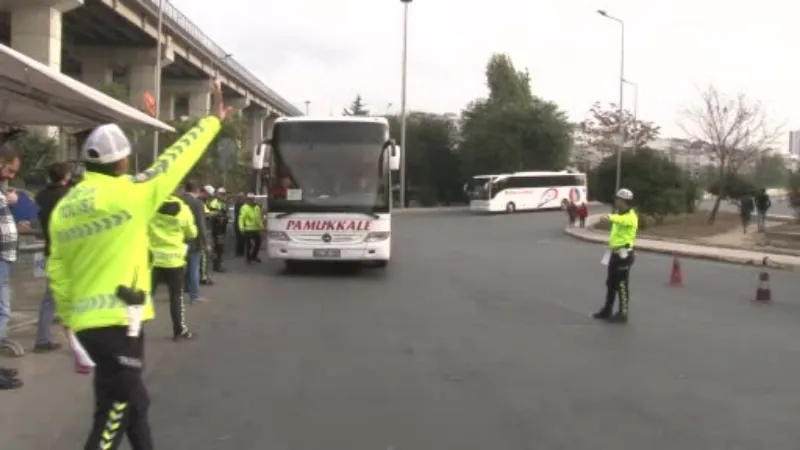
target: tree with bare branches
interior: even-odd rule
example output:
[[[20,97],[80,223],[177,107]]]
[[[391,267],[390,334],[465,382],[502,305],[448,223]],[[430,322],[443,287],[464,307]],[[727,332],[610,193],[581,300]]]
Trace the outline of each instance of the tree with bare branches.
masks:
[[[724,184],[727,175],[736,174],[742,166],[756,160],[775,143],[781,132],[782,126],[775,126],[770,123],[767,112],[761,103],[753,100],[743,93],[729,95],[721,92],[712,85],[700,92],[700,100],[694,105],[684,110],[684,121],[680,125],[690,138],[705,141],[709,158],[717,165],[719,188],[720,193],[717,197],[708,219],[710,224],[715,221],[720,205],[726,191]]]
[[[658,137],[660,128],[653,123],[639,120],[628,110],[623,110],[621,116],[617,105],[612,103],[605,105],[597,101],[590,110],[588,116],[580,125],[581,134],[589,146],[598,150],[602,155],[608,156],[617,150],[619,139],[619,125],[622,120],[625,141],[624,145],[635,149],[647,147],[645,145]]]

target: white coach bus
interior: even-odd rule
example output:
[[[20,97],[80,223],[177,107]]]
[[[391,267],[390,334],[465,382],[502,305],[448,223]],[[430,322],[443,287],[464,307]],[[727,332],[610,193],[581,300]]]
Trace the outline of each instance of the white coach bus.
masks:
[[[465,187],[470,200],[470,210],[478,212],[503,212],[512,213],[516,211],[563,208],[570,200],[577,203],[586,202],[588,194],[585,174],[581,173],[565,171],[557,172],[519,172],[510,174],[482,175],[475,176]]]
[[[399,168],[400,149],[390,137],[388,121],[382,117],[347,117],[294,117],[277,119],[273,127],[269,155],[270,185],[267,201],[267,250],[270,258],[284,260],[289,267],[300,261],[359,261],[386,268],[391,257],[391,200],[392,172]]]

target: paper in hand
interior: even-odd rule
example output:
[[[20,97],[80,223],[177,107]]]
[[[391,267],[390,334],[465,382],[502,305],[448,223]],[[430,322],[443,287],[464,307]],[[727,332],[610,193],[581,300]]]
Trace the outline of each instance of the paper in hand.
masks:
[[[601,264],[607,267],[610,261],[611,253],[609,250],[606,250],[602,258],[601,259]]]
[[[71,331],[68,333],[70,346],[73,352],[75,360],[75,372],[81,374],[90,374],[95,366],[95,364],[83,346],[82,346],[74,333]]]

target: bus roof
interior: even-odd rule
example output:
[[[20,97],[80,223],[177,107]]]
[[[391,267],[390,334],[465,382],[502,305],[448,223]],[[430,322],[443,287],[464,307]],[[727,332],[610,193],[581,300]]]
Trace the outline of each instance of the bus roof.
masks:
[[[296,117],[280,117],[276,119],[275,124],[282,123],[319,122],[328,122],[326,123],[337,122],[364,123],[376,123],[386,125],[388,126],[388,120],[383,117],[355,116],[300,116]]]
[[[582,172],[560,171],[531,171],[529,172],[520,172],[499,174],[485,175],[476,175],[472,178],[495,178],[500,177],[523,176],[533,177],[540,176],[568,175],[586,175]]]

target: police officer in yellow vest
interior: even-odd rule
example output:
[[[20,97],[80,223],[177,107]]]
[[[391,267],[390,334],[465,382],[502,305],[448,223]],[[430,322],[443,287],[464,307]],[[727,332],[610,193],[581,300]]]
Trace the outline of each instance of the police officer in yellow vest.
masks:
[[[616,212],[608,215],[605,220],[611,224],[609,239],[609,254],[607,270],[607,290],[605,303],[602,309],[594,314],[594,318],[607,320],[614,323],[626,323],[628,319],[629,305],[629,281],[630,271],[635,259],[634,245],[638,229],[638,217],[630,204],[635,196],[631,191],[623,188],[617,192],[615,200]],[[619,299],[619,306],[617,314],[613,314],[613,307],[617,295]]]
[[[200,283],[204,285],[212,285],[214,284],[209,271],[209,249],[203,249],[201,256],[200,279]],[[209,199],[214,197],[215,189],[210,185],[205,185],[202,190],[204,211],[206,218],[206,229],[211,230],[212,223],[211,220],[211,216],[212,212],[208,205]],[[213,236],[206,236],[206,242],[213,242]]]
[[[220,187],[215,191],[215,196],[207,202],[207,208],[210,212],[209,216],[211,233],[213,242],[213,262],[212,269],[216,272],[224,272],[222,265],[224,254],[224,245],[226,236],[228,221],[228,215],[226,199],[226,191],[224,187]]]
[[[223,106],[220,82],[214,81],[212,94],[214,115],[203,119],[160,156],[148,170],[134,178],[126,175],[132,145],[117,125],[104,125],[95,129],[83,144],[81,154],[86,166],[86,175],[55,207],[50,222],[51,254],[47,264],[47,271],[58,314],[66,328],[73,332],[95,363],[94,391],[96,399],[92,430],[85,445],[86,449],[119,449],[123,436],[127,436],[133,450],[153,450],[153,443],[147,417],[149,399],[142,377],[144,341],[141,323],[155,317],[150,290],[149,245],[148,228],[159,208],[201,157],[220,130],[222,121],[230,112]]]
[[[245,253],[247,265],[253,262],[261,262],[259,255],[261,244],[261,237],[260,233],[263,227],[263,216],[260,206],[256,203],[254,194],[248,193],[246,198],[247,202],[242,206],[238,221],[238,225],[245,238]]]
[[[158,284],[163,283],[167,285],[169,293],[170,314],[173,326],[173,337],[175,341],[192,339],[194,335],[190,332],[186,322],[184,295],[184,282],[187,247],[187,241],[196,238],[198,232],[191,210],[179,197],[172,196],[161,205],[155,217],[150,224],[149,235],[153,267],[152,274],[152,289],[151,293],[154,297]]]

